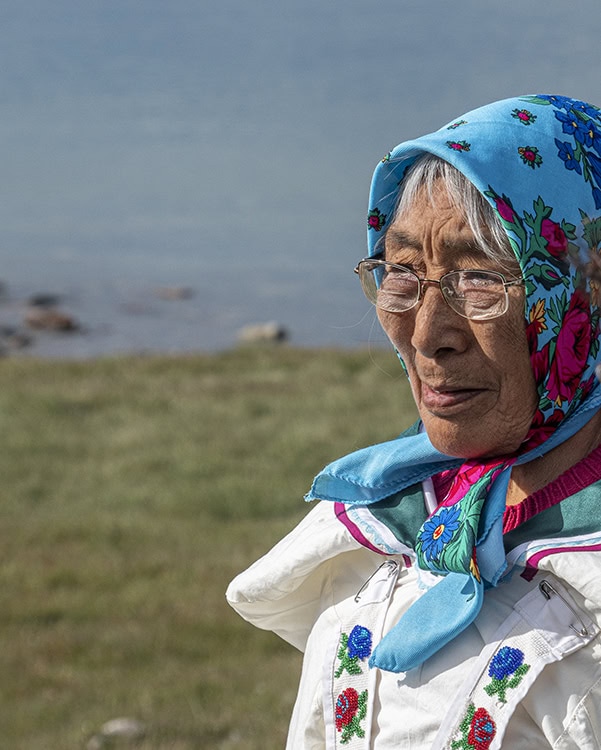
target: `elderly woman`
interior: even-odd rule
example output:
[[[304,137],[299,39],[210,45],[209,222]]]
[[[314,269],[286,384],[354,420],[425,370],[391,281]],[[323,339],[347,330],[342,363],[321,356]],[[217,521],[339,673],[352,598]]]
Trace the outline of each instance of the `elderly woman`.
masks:
[[[595,376],[600,315],[599,286],[592,271],[601,243],[601,112],[592,105],[565,97],[540,95],[504,100],[470,112],[432,134],[399,145],[377,166],[372,183],[368,221],[369,256],[356,266],[360,281],[407,373],[420,416],[419,423],[395,440],[356,452],[329,465],[315,480],[307,499],[321,501],[287,538],[230,585],[227,598],[246,619],[274,631],[305,652],[301,683],[288,739],[289,750],[425,748],[601,748],[601,387]],[[380,384],[373,392],[394,399]]]

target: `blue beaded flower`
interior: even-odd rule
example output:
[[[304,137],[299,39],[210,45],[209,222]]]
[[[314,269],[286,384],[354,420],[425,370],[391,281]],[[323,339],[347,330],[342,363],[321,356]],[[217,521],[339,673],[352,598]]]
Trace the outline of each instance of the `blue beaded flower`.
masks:
[[[366,659],[371,655],[372,645],[372,636],[370,631],[366,628],[360,625],[356,625],[351,631],[348,640],[347,648],[349,657],[352,658],[357,657],[360,659]]]
[[[508,646],[504,646],[497,652],[491,661],[488,672],[489,676],[494,678],[500,680],[514,673],[522,664],[524,660],[524,655],[522,651]]]
[[[339,664],[334,676],[337,678],[341,676],[344,671],[351,675],[358,675],[363,673],[363,668],[359,662],[367,658],[371,655],[372,647],[372,634],[367,628],[361,625],[355,625],[348,636],[345,632],[341,633],[340,642],[337,657]]]
[[[513,690],[520,684],[523,677],[530,670],[530,665],[524,663],[524,654],[520,649],[504,646],[495,654],[490,663],[488,671],[488,675],[492,678],[490,683],[483,688],[489,696],[497,695],[500,702],[504,704],[507,700],[506,694],[508,690]]]

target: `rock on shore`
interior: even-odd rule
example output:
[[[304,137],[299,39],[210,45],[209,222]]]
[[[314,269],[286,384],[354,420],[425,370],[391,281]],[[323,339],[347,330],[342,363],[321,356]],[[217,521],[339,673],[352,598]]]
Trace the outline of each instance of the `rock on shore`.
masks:
[[[263,323],[259,323],[245,326],[239,330],[237,338],[240,343],[248,344],[265,343],[282,343],[288,339],[288,332],[286,328],[280,324],[274,321]]]

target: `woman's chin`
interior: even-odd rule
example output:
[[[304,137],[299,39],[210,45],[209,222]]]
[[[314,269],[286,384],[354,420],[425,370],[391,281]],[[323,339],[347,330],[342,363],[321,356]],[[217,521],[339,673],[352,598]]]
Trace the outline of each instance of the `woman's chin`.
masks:
[[[463,459],[490,458],[510,455],[517,451],[521,444],[522,438],[511,440],[507,437],[496,434],[494,430],[478,428],[459,428],[455,425],[445,425],[445,429],[441,429],[438,425],[429,425],[424,419],[424,427],[433,446],[442,453],[449,456]]]

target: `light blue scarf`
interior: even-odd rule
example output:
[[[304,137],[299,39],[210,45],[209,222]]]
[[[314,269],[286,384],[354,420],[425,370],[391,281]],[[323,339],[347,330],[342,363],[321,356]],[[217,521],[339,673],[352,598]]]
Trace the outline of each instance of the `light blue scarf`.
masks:
[[[601,249],[601,115],[598,107],[565,97],[540,95],[503,100],[465,114],[434,133],[398,145],[376,167],[371,187],[368,220],[368,243],[370,255],[392,219],[399,196],[399,182],[416,157],[427,151],[451,163],[474,184],[496,211],[506,231],[526,282],[526,330],[539,397],[538,409],[522,452],[502,461],[463,461],[438,453],[424,433],[365,448],[330,464],[316,478],[306,499],[332,500],[352,506],[373,504],[443,470],[458,469],[448,497],[422,526],[414,545],[419,566],[445,577],[419,599],[374,651],[370,664],[393,671],[405,671],[417,666],[463,631],[478,616],[486,587],[497,585],[506,567],[501,526],[511,465],[529,462],[567,440],[585,425],[601,406],[601,389],[594,373],[599,346],[600,288],[583,274],[583,264]]]

